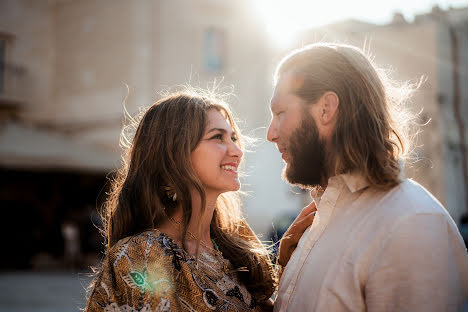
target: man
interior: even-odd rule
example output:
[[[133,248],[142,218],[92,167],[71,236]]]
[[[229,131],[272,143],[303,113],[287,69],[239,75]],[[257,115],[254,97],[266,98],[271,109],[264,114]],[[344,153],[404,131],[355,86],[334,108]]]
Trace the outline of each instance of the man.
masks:
[[[268,140],[276,144],[286,164],[283,175],[288,182],[311,190],[317,209],[312,225],[305,231],[282,274],[274,311],[460,311],[468,292],[468,256],[457,227],[447,212],[431,194],[416,182],[402,178],[401,160],[405,151],[405,134],[398,130],[399,120],[395,112],[403,112],[396,105],[405,101],[384,84],[388,81],[364,54],[355,47],[336,44],[315,44],[293,52],[282,60],[276,71],[276,86],[271,102],[272,119],[267,136]],[[299,218],[310,218],[315,207],[312,203]]]

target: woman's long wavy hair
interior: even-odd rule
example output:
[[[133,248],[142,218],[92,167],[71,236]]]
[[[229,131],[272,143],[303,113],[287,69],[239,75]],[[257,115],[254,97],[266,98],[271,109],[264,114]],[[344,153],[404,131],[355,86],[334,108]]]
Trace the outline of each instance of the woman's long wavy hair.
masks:
[[[178,205],[182,208],[183,216],[181,224],[183,249],[185,245],[185,238],[192,211],[191,202],[191,190],[197,191],[201,198],[203,214],[205,208],[206,198],[202,183],[196,174],[191,162],[191,154],[203,137],[208,119],[207,112],[214,109],[222,113],[238,137],[242,149],[243,142],[240,132],[227,105],[210,94],[204,94],[194,90],[189,90],[169,95],[149,107],[140,118],[135,134],[124,155],[124,164],[112,182],[111,191],[105,205],[103,214],[104,234],[107,239],[107,250],[111,249],[114,244],[123,238],[156,228],[172,214]],[[267,250],[256,236],[243,217],[239,198],[237,192],[222,193],[218,198],[210,227],[211,235],[224,255],[238,271],[239,278],[258,299],[262,293],[267,300],[274,288],[274,280],[271,261]],[[177,195],[176,203],[165,193],[168,185]],[[125,130],[122,134],[125,140]]]
[[[391,80],[385,72],[377,69],[370,58],[365,55],[360,49],[349,45],[325,43],[316,43],[294,51],[285,57],[278,65],[275,76],[276,81],[285,74],[292,74],[299,82],[292,92],[312,105],[317,102],[326,91],[334,91],[339,98],[338,119],[331,139],[333,168],[331,175],[339,174],[356,170],[360,171],[372,186],[382,189],[389,189],[399,184],[401,180],[401,174],[400,159],[404,158],[408,150],[411,139],[409,125],[414,116],[403,107],[413,91],[414,85],[405,84],[400,86]]]

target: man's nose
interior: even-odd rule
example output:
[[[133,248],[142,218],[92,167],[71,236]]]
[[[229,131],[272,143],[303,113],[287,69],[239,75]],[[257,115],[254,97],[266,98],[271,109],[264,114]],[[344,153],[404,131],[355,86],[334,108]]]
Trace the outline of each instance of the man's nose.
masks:
[[[277,126],[275,121],[273,120],[272,120],[269,126],[267,133],[267,140],[274,143],[277,141],[278,137]]]

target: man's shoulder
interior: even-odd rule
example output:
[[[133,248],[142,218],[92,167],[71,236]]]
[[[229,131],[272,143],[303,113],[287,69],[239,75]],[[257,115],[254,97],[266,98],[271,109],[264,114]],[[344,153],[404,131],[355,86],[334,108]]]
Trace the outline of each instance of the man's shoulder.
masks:
[[[370,202],[366,214],[362,220],[368,225],[367,229],[374,232],[376,238],[383,239],[394,236],[388,236],[389,233],[394,233],[402,231],[405,229],[416,235],[424,234],[426,230],[444,229],[445,232],[450,227],[453,234],[458,232],[456,225],[451,216],[438,200],[420,184],[410,179],[404,179],[399,185],[388,191],[384,192],[375,192],[374,200]],[[380,237],[377,233],[381,233]]]
[[[446,214],[447,212],[440,202],[427,190],[417,182],[410,179],[404,179],[400,184],[389,191],[383,194],[380,205],[384,207],[388,207],[398,211],[399,213],[408,214],[406,213],[415,214]]]
[[[451,218],[447,211],[437,199],[433,195],[417,182],[409,179],[404,179],[399,185],[388,191],[382,192],[376,192],[376,197],[372,204],[373,206],[370,211],[377,217],[381,218],[387,222],[407,219],[419,215],[436,215],[442,217],[440,218],[451,220]]]

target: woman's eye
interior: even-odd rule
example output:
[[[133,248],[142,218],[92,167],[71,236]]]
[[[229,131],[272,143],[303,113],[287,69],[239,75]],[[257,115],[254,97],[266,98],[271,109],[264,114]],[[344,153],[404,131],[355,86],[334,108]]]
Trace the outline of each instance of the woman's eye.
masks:
[[[218,134],[214,136],[213,135],[212,139],[217,139],[222,140],[223,138],[222,134]]]
[[[238,140],[238,138],[237,137],[233,137],[231,138],[232,142],[236,143]]]

